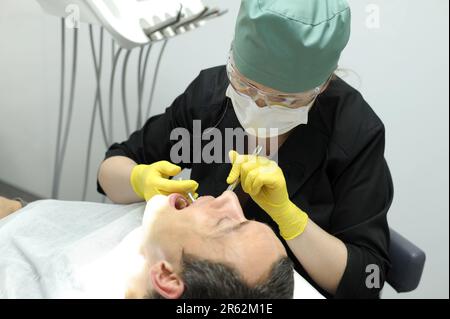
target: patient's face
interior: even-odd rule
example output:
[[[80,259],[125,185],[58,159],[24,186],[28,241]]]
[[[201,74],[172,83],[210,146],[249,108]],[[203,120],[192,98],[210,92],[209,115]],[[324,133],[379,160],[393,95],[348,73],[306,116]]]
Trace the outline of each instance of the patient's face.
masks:
[[[232,192],[227,191],[217,198],[207,196],[201,197],[194,203],[189,205],[185,198],[177,193],[169,196],[155,196],[148,202],[143,221],[144,237],[142,250],[150,264],[165,260],[178,267],[177,271],[181,271],[180,266],[182,253],[193,255],[197,257],[230,265],[237,269],[248,283],[255,283],[268,273],[272,264],[287,254],[282,244],[273,232],[267,225],[254,221],[250,221],[245,218],[240,204],[236,195]]]

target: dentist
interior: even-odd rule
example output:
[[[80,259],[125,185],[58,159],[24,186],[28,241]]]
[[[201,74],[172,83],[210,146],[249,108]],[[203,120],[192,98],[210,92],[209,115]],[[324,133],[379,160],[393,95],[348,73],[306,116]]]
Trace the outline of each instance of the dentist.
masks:
[[[237,21],[234,40],[227,65],[203,71],[163,114],[152,118],[125,142],[111,146],[99,171],[99,191],[118,203],[130,203],[148,199],[157,194],[196,192],[201,195],[219,195],[239,177],[242,183],[237,192],[246,217],[268,224],[278,235],[295,265],[295,269],[328,298],[378,298],[389,268],[389,230],[386,216],[393,199],[392,179],[384,157],[385,139],[384,125],[359,92],[335,75],[340,57],[350,38],[351,12],[346,0],[243,0]],[[171,132],[180,126],[192,132],[194,120],[201,121],[202,127],[216,127],[224,137],[227,128],[241,128],[269,142],[276,138],[278,162],[266,158],[239,154],[233,150],[228,153],[232,164],[183,162],[179,166],[171,163],[171,150],[176,142],[170,139]],[[191,181],[169,180],[183,168],[192,168]]]

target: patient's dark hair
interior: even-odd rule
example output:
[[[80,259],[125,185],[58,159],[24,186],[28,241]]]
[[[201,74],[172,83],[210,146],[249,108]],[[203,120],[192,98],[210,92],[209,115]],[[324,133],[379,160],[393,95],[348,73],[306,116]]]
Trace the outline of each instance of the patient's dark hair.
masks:
[[[255,285],[250,286],[241,277],[238,271],[231,267],[221,263],[213,262],[199,259],[194,256],[183,254],[182,259],[182,265],[183,269],[181,276],[184,283],[185,289],[180,298],[183,299],[292,299],[294,290],[294,276],[292,263],[287,257],[282,258],[273,264],[266,279]],[[150,298],[161,299],[163,298],[154,291]]]

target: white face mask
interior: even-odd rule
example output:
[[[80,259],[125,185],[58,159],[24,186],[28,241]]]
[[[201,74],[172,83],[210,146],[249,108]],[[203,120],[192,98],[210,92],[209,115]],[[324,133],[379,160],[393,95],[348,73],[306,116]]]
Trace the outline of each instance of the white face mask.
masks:
[[[278,136],[287,133],[299,125],[308,123],[308,114],[315,101],[314,99],[308,106],[295,109],[291,109],[283,106],[272,105],[269,107],[260,108],[251,98],[240,94],[230,85],[227,90],[226,96],[230,98],[234,107],[235,112],[240,123],[247,133],[258,137],[267,138]]]

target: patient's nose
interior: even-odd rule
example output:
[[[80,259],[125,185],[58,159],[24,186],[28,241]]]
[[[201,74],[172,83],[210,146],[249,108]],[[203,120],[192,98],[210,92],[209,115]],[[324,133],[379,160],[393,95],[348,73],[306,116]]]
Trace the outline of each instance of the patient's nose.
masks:
[[[217,200],[219,200],[221,205],[223,205],[223,213],[227,215],[229,217],[239,222],[243,222],[247,220],[244,214],[238,198],[234,192],[230,191],[225,191],[222,195],[217,198]]]

